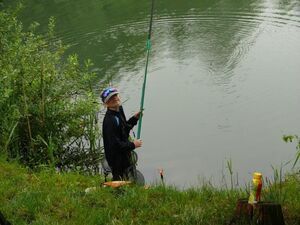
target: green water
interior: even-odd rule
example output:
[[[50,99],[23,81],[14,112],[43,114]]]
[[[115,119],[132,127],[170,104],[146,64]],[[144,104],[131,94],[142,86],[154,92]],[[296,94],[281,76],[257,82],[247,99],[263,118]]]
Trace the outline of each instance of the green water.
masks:
[[[231,159],[233,163],[233,170],[238,173],[240,184],[250,180],[252,171],[260,171],[266,175],[272,175],[271,165],[277,166],[293,158],[296,146],[284,144],[280,137],[285,134],[300,134],[300,0],[196,0],[184,1],[156,0],[153,25],[152,48],[149,66],[142,134],[144,145],[139,151],[139,168],[144,174],[148,182],[152,182],[159,178],[158,168],[164,168],[166,181],[171,184],[186,186],[197,184],[202,176],[218,184],[222,183],[222,171],[226,172],[226,160]],[[68,53],[78,53],[81,58],[91,58],[94,62],[94,69],[99,75],[99,79],[108,79],[112,84],[120,89],[128,116],[139,108],[146,55],[145,49],[151,2],[143,0],[86,0],[27,0],[21,18],[26,28],[31,21],[38,21],[41,25],[38,32],[45,32],[48,18],[53,15],[56,19],[57,36],[71,46]]]

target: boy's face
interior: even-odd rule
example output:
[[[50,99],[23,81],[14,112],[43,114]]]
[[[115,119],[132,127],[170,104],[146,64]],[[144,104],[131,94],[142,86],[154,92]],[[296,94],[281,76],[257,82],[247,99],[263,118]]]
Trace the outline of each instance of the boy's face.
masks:
[[[121,106],[121,101],[119,95],[120,94],[116,94],[111,97],[109,99],[106,103],[106,106],[109,108],[115,108]]]

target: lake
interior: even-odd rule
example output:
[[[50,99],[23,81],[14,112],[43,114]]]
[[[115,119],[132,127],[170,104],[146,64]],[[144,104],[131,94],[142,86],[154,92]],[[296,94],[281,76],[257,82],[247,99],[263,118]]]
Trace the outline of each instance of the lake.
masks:
[[[205,180],[218,185],[229,184],[227,162],[232,161],[235,180],[239,180],[240,185],[249,182],[254,171],[260,171],[266,176],[272,176],[272,166],[278,167],[295,157],[295,145],[283,143],[282,138],[284,134],[300,134],[300,0],[220,0],[160,1],[156,0],[153,20],[152,47],[150,56],[142,131],[143,147],[137,150],[139,158],[138,166],[149,184],[159,180],[159,169],[163,167],[166,183],[182,187],[188,187],[200,184]],[[138,110],[140,101],[146,58],[146,42],[150,15],[151,1],[87,0],[27,0],[21,18],[26,28],[33,20],[40,23],[39,32],[46,32],[47,22],[50,16],[55,16],[57,37],[70,46],[68,53],[78,53],[81,59],[91,58],[94,63],[94,70],[99,76],[99,82],[95,88],[100,88],[104,79],[120,89],[125,111],[128,117]],[[292,165],[287,165],[284,170],[289,170]]]

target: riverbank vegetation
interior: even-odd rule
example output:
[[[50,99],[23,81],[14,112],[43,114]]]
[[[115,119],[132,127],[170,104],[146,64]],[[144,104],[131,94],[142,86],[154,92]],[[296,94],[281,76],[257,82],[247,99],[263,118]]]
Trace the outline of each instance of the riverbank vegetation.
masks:
[[[29,28],[23,28],[22,23],[18,21],[17,16],[20,6],[16,9],[0,10],[0,17],[0,116],[0,150],[7,159],[17,159],[22,163],[32,168],[41,165],[50,165],[70,170],[97,170],[101,154],[100,137],[97,113],[99,109],[99,101],[94,91],[93,83],[96,74],[91,71],[92,62],[88,60],[81,66],[77,55],[65,55],[66,48],[56,36],[54,31],[55,23],[54,18],[49,18],[48,32],[42,35],[36,34],[37,23],[32,23]]]
[[[248,197],[247,191],[240,189],[219,189],[207,184],[200,187],[183,190],[179,190],[174,187],[159,185],[154,185],[147,189],[137,186],[115,189],[101,187],[102,177],[96,176],[85,176],[78,173],[59,173],[51,169],[45,169],[39,172],[33,172],[15,163],[8,163],[0,160],[0,210],[13,225],[30,224],[92,224],[157,224],[161,225],[166,224],[199,224],[203,225],[222,224],[228,224],[233,217],[237,199]],[[284,181],[275,183],[268,187],[264,187],[263,199],[267,201],[271,198],[279,200],[282,205],[286,225],[298,225],[300,221],[300,174],[287,175]],[[85,190],[90,187],[96,187],[96,190],[86,193]],[[278,194],[271,197],[270,192]]]

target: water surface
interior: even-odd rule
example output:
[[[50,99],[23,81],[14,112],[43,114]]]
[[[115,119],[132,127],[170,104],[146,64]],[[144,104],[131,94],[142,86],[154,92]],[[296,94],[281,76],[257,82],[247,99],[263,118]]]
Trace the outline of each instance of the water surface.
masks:
[[[252,171],[260,171],[269,177],[272,173],[271,165],[277,166],[290,160],[295,155],[295,146],[284,143],[281,138],[283,134],[300,134],[300,62],[300,0],[207,0],[173,1],[156,1],[153,25],[152,44],[142,132],[144,146],[137,151],[139,155],[139,167],[150,184],[159,178],[158,169],[163,167],[167,183],[183,187],[199,184],[204,176],[217,184],[222,183],[222,174],[226,173],[226,161],[232,159],[233,169],[238,175],[240,184],[250,180]],[[78,53],[81,58],[91,58],[95,64],[94,70],[99,74],[99,84],[104,80],[109,80],[120,89],[126,111],[129,116],[139,108],[146,56],[145,48],[151,1],[84,0],[27,0],[21,19],[26,27],[33,19],[41,24],[39,31],[45,33],[48,17],[55,16],[57,36],[71,46],[67,53]]]

